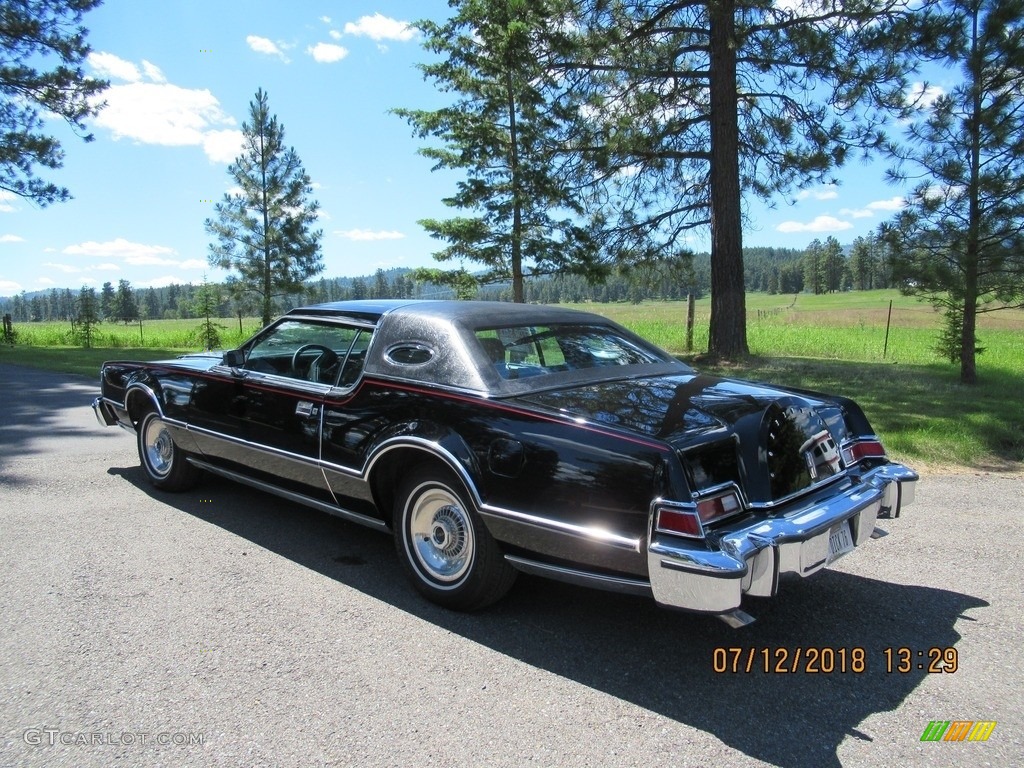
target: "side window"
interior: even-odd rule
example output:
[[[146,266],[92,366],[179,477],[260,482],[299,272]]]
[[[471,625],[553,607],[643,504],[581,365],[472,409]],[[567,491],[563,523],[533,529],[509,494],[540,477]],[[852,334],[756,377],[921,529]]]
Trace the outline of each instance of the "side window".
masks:
[[[503,379],[518,379],[567,371],[609,366],[650,364],[665,361],[664,355],[656,350],[643,348],[610,327],[597,325],[591,326],[557,324],[549,326],[486,328],[476,329],[475,334],[485,358]]]
[[[342,363],[340,375],[337,381],[338,386],[346,388],[352,386],[358,379],[365,363],[367,350],[371,337],[371,332],[364,330],[356,330],[353,335],[347,356]]]
[[[287,320],[280,323],[263,336],[249,349],[244,367],[249,370],[335,386],[342,378],[350,378],[353,383],[362,367],[362,359],[370,334],[362,329],[300,320]]]

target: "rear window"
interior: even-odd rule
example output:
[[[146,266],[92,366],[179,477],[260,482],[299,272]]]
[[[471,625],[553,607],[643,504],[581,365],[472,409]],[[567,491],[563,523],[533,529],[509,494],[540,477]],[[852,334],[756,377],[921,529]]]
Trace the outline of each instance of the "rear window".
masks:
[[[545,326],[522,326],[476,329],[475,334],[485,356],[503,379],[516,379],[567,371],[613,366],[637,365],[666,362],[672,359],[657,349],[644,346],[623,335],[616,329],[609,326],[557,324]]]

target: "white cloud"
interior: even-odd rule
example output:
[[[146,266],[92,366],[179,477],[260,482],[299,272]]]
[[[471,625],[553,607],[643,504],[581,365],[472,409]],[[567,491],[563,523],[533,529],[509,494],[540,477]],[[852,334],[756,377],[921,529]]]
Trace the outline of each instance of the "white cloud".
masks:
[[[350,22],[345,24],[344,30],[346,34],[358,36],[366,36],[377,41],[383,40],[408,41],[414,38],[418,32],[406,22],[386,17],[376,12],[373,16],[364,16],[354,23]]]
[[[866,218],[873,217],[877,211],[892,212],[901,210],[906,204],[905,199],[901,196],[897,196],[887,200],[875,201],[860,209],[842,209],[839,211],[840,215],[853,218]]]
[[[872,211],[866,208],[854,209],[844,208],[839,211],[839,214],[845,217],[854,218],[869,218],[875,215]]]
[[[336,30],[331,29],[329,32],[330,37],[335,40],[340,40],[342,37],[342,33]]]
[[[946,91],[942,87],[921,82],[915,82],[910,88],[907,93],[906,99],[907,103],[924,108],[930,108],[937,99],[945,95]]]
[[[902,196],[896,196],[887,200],[877,201],[868,204],[867,208],[871,210],[892,211],[898,211],[905,207],[906,203]]]
[[[359,229],[353,229],[349,230],[336,230],[334,233],[344,238],[355,241],[368,241],[391,240],[403,239],[406,235],[397,231],[374,231]]]
[[[25,242],[24,238],[16,235],[10,234],[5,234],[0,237],[0,243],[6,243]]]
[[[132,242],[122,238],[117,238],[113,241],[101,242],[90,241],[65,247],[61,252],[68,255],[117,258],[133,264],[146,263],[135,259],[163,257],[175,253],[174,249],[165,246],[149,245]]]
[[[57,285],[55,281],[47,277],[41,277],[36,280],[37,284],[50,286]]]
[[[0,295],[8,295],[8,296],[20,293],[23,289],[19,283],[13,281],[0,279]]]
[[[109,87],[103,94],[108,106],[96,117],[96,124],[111,131],[115,140],[127,138],[146,144],[169,146],[201,146],[213,162],[230,162],[234,157],[231,147],[237,149],[242,144],[238,130],[227,130],[225,126],[235,126],[235,120],[221,109],[218,101],[208,89],[189,89],[166,83],[139,82]]]
[[[328,25],[332,23],[332,21],[331,17],[325,15],[320,17],[320,19],[323,23],[328,24]]]
[[[192,258],[180,259],[175,249],[165,246],[155,245],[133,242],[121,237],[104,242],[89,241],[68,246],[62,250],[63,254],[74,256],[83,256],[95,259],[106,258],[115,260],[83,267],[69,264],[51,263],[43,265],[70,274],[97,272],[121,271],[122,267],[118,263],[135,267],[147,267],[158,266],[173,267],[185,270],[203,270],[209,267],[204,260]],[[141,284],[157,287],[174,282],[186,282],[180,278],[166,277],[167,282],[160,282],[166,278],[159,278],[155,281]]]
[[[78,274],[97,271],[104,272],[116,272],[122,270],[118,265],[110,262],[88,265],[83,267],[66,264],[50,262],[46,262],[42,266],[68,274]]]
[[[18,197],[13,193],[4,190],[0,190],[0,212],[13,212],[16,210],[14,206],[9,203]]]
[[[208,131],[203,137],[203,149],[209,159],[214,162],[231,163],[242,153],[244,137],[241,131],[233,129]]]
[[[344,47],[328,43],[319,43],[314,46],[307,47],[307,53],[313,57],[316,62],[323,63],[331,63],[339,61],[346,57],[349,51]]]
[[[139,82],[142,78],[142,74],[136,65],[113,54],[105,52],[92,52],[87,56],[87,61],[100,77],[111,78],[133,82]]]
[[[831,216],[825,215],[816,217],[812,222],[806,222],[789,221],[783,222],[776,227],[777,231],[787,233],[814,232],[814,233],[835,232],[843,231],[854,227],[851,223],[837,219]]]
[[[812,190],[803,190],[796,195],[797,200],[802,200],[810,198],[820,201],[834,199],[838,197],[838,192],[836,186],[831,184],[822,186]]]
[[[50,262],[46,262],[42,266],[52,269],[54,269],[67,274],[75,274],[83,271],[81,268],[69,265]]]
[[[136,255],[129,255],[124,257],[124,263],[134,266],[180,266],[180,261],[175,259],[165,258],[156,255],[148,254],[138,254]]]
[[[246,42],[253,51],[264,54],[277,56],[287,64],[288,60],[282,49],[282,47],[267,38],[254,35],[250,35],[246,37]]]
[[[142,63],[142,67],[146,77],[152,82],[161,83],[166,82],[166,78],[161,70],[155,65],[143,59]]]

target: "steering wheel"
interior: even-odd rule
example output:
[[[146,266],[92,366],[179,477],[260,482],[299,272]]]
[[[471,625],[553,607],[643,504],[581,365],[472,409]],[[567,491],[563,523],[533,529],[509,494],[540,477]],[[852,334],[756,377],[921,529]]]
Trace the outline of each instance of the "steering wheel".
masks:
[[[309,371],[311,375],[320,361],[325,355],[329,355],[337,359],[336,353],[331,349],[323,345],[314,343],[301,345],[293,354],[291,361],[291,367],[292,371],[296,376],[300,376],[299,365],[299,358],[306,352],[313,349],[320,350],[320,354],[310,362]]]

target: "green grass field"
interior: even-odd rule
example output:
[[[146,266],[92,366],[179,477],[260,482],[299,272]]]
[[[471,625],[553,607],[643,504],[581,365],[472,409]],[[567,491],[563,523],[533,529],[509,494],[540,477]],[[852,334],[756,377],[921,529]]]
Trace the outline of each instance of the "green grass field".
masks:
[[[1019,393],[1024,381],[1024,310],[1006,310],[979,318],[979,344],[986,349],[978,358],[979,384],[970,388],[959,383],[959,368],[939,359],[934,351],[942,317],[925,304],[890,290],[819,296],[774,296],[755,294],[748,295],[748,336],[752,357],[742,362],[713,366],[703,363],[699,353],[706,350],[710,304],[707,298],[696,303],[694,354],[685,352],[685,302],[647,302],[640,304],[587,304],[577,307],[608,316],[707,372],[819,390],[853,397],[862,405],[891,453],[913,465],[933,470],[967,469],[997,471],[1024,471],[1024,400]],[[68,323],[18,324],[18,346],[0,348],[0,361],[96,376],[101,362],[107,359],[158,359],[197,349],[199,320],[157,320],[138,325],[100,325],[92,350],[73,347]],[[237,320],[219,320],[223,347],[233,347],[259,329],[257,320],[245,320],[240,333]],[[893,306],[887,343],[885,334],[890,300]]]

